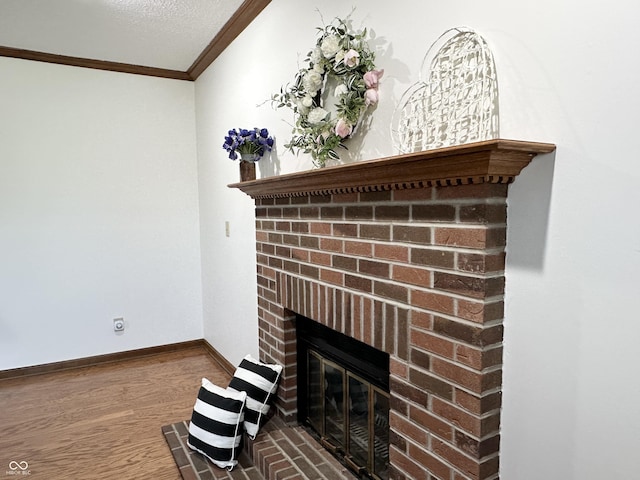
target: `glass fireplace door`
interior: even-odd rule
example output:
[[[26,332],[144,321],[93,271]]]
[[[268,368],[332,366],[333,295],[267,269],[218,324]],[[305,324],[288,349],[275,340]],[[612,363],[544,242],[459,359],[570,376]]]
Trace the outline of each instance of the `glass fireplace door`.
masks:
[[[388,479],[388,427],[389,395],[385,392],[347,369],[324,357],[316,351],[309,349],[307,353],[307,421],[320,437],[322,444],[362,478]]]

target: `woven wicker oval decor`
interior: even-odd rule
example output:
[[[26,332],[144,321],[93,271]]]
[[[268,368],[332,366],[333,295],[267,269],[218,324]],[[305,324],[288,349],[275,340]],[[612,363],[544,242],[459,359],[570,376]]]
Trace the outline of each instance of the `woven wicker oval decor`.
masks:
[[[424,57],[420,72],[420,79],[405,91],[392,117],[391,132],[395,149],[402,154],[499,138],[499,124],[497,74],[492,54],[485,40],[478,33],[466,28],[454,28],[443,33],[431,46]]]

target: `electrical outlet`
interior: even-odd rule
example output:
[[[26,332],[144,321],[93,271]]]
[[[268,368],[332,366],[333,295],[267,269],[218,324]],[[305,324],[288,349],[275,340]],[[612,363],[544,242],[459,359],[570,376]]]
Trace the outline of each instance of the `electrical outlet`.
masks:
[[[125,328],[125,323],[123,318],[117,318],[113,319],[113,328],[115,332],[124,332]]]

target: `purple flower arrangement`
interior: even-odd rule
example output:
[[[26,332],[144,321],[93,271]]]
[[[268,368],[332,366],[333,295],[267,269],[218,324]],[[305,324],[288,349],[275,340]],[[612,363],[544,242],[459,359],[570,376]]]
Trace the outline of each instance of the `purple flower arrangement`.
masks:
[[[271,151],[274,141],[266,128],[259,129],[256,128],[252,129],[237,129],[229,130],[222,147],[229,153],[229,158],[233,160],[238,159],[239,154],[242,159],[244,153],[253,157],[253,161],[257,161],[263,156],[266,151]]]

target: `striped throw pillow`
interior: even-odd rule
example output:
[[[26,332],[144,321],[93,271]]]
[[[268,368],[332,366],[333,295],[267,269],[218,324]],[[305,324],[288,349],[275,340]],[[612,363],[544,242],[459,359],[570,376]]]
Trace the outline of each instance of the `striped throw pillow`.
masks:
[[[255,439],[260,428],[266,420],[266,415],[270,408],[270,402],[277,389],[277,384],[283,368],[281,365],[263,363],[247,355],[241,362],[234,374],[227,389],[236,392],[246,392],[247,396],[244,423],[244,428],[251,439]]]
[[[213,384],[207,379],[203,378],[190,422],[187,443],[190,448],[206,456],[217,466],[231,470],[237,463],[242,432],[242,424],[244,417],[244,409],[247,396],[245,392],[234,392],[226,390]]]

